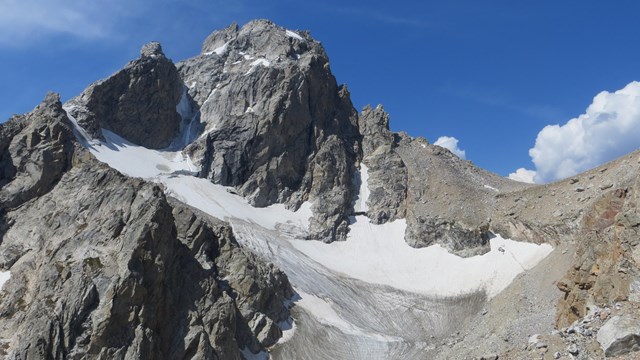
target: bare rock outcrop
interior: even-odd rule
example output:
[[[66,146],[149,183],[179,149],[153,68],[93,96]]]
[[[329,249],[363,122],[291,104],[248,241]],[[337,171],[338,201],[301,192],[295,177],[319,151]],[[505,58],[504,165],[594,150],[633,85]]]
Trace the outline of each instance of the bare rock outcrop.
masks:
[[[367,184],[370,192],[367,202],[367,209],[366,214],[373,223],[379,224],[405,217],[406,213],[406,198],[408,181],[406,167],[402,159],[395,150],[397,145],[395,136],[389,129],[389,114],[385,112],[380,104],[374,109],[367,105],[360,114],[358,121],[360,132],[362,136],[361,140],[363,157],[362,162],[367,168],[368,175]]]
[[[410,246],[419,247],[439,244],[460,256],[473,256],[487,251],[489,239],[492,233],[491,220],[496,212],[499,192],[527,187],[478,168],[441,147],[432,145],[422,138],[415,139],[403,133],[392,133],[389,129],[389,116],[380,105],[374,109],[368,106],[360,113],[359,120],[363,158],[362,162],[368,167],[368,184],[370,193],[367,203],[367,216],[375,223],[383,223],[406,217],[407,227],[405,239]]]
[[[637,256],[640,242],[640,219],[638,215],[638,205],[640,198],[640,183],[637,176],[633,175],[638,166],[635,160],[637,152],[606,166],[611,175],[619,181],[615,187],[609,187],[603,190],[598,187],[596,191],[602,193],[585,209],[581,229],[577,239],[577,255],[575,265],[557,286],[566,294],[558,303],[557,326],[566,326],[587,313],[589,306],[617,301],[628,300],[633,282],[640,277],[640,257]],[[600,172],[604,167],[595,170]]]
[[[45,100],[30,113],[24,116],[18,116],[3,124],[0,130],[0,208],[6,211],[44,194],[54,186],[64,172],[71,167],[75,139],[66,115],[63,109],[58,95],[51,93],[46,96]]]
[[[599,330],[597,336],[597,340],[601,345],[605,356],[615,356],[624,355],[631,352],[640,351],[640,318],[632,316],[615,316],[607,321]]]
[[[153,42],[143,46],[140,58],[130,62],[124,68],[111,76],[92,85],[80,95],[69,102],[71,113],[88,133],[95,138],[102,138],[101,128],[109,130],[138,145],[156,149],[169,146],[179,132],[182,119],[176,109],[183,95],[184,85],[173,62],[165,56],[159,43]]]

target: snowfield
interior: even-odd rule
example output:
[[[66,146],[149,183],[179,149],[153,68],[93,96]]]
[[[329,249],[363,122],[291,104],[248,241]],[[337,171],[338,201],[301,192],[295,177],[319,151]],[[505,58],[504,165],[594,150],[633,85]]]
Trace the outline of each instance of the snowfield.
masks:
[[[552,246],[519,242],[497,236],[490,240],[491,251],[483,255],[463,259],[436,245],[419,249],[411,248],[404,240],[406,223],[404,219],[381,225],[372,224],[365,215],[353,217],[347,241],[328,244],[317,241],[302,240],[307,231],[313,205],[308,202],[295,212],[279,204],[256,209],[232,190],[197,177],[198,167],[180,151],[157,151],[135,145],[104,129],[105,142],[90,139],[72,118],[77,138],[99,160],[127,175],[164,184],[167,194],[213,216],[230,222],[239,243],[282,269],[288,276],[297,293],[292,313],[296,323],[282,325],[286,335],[272,350],[271,356],[278,358],[318,358],[318,351],[323,351],[323,358],[403,358],[418,357],[429,349],[428,338],[448,333],[467,317],[481,310],[487,300],[506,288],[518,274],[533,267],[552,251]],[[359,171],[360,192],[354,203],[357,212],[366,212],[368,195],[368,169],[363,165]],[[245,357],[261,359],[270,357],[267,353],[252,354],[243,348]],[[0,272],[0,288],[9,276]]]
[[[418,249],[410,247],[404,240],[406,223],[404,219],[381,225],[371,224],[366,216],[357,216],[350,228],[347,241],[328,244],[315,241],[293,241],[294,247],[312,259],[332,270],[366,282],[392,286],[399,289],[431,295],[444,296],[454,296],[486,289],[491,298],[507,287],[518,274],[533,267],[554,249],[548,244],[539,245],[522,243],[496,236],[490,240],[491,251],[485,254],[468,258],[462,258],[450,253],[439,245],[435,245]]]

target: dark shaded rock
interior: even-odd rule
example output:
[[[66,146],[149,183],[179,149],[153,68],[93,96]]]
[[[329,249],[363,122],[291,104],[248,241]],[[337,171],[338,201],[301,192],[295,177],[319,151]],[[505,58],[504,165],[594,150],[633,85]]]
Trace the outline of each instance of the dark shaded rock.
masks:
[[[176,109],[183,95],[184,86],[176,67],[163,53],[159,43],[153,42],[143,46],[140,58],[129,63],[124,68],[113,75],[90,86],[79,96],[69,102],[68,109],[82,127],[93,137],[102,139],[101,128],[109,130],[136,144],[155,149],[167,147],[177,135],[180,128],[181,118]]]
[[[373,223],[379,224],[405,217],[406,211],[406,197],[408,181],[406,167],[400,156],[395,151],[395,139],[389,128],[389,116],[379,104],[374,110],[369,106],[365,107],[359,117],[359,129],[362,136],[362,149],[363,157],[362,161],[368,168],[368,178],[367,185],[370,192],[367,204],[367,215]]]

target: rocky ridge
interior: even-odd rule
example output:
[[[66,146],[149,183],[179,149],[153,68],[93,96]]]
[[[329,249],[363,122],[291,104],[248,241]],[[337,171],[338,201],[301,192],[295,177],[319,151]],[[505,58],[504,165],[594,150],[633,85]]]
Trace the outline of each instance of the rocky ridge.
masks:
[[[1,158],[12,157],[15,168],[5,162],[3,182],[0,269],[11,270],[11,279],[0,291],[0,355],[14,359],[79,358],[129,359],[138,358],[203,358],[242,359],[241,348],[257,353],[274,344],[282,334],[277,324],[290,316],[285,302],[293,293],[285,274],[238,247],[229,225],[164,196],[162,187],[139,180],[127,178],[97,161],[75,141],[72,125],[56,95],[51,95],[31,113],[2,124]]]

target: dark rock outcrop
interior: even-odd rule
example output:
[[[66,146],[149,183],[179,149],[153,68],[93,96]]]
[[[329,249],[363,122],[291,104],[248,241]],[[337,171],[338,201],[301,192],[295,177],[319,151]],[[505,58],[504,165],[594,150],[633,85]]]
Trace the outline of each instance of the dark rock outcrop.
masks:
[[[366,213],[373,223],[379,224],[406,217],[407,171],[405,164],[395,150],[397,145],[394,135],[389,129],[389,114],[385,112],[380,104],[374,110],[369,106],[364,108],[358,119],[359,129],[362,136],[362,149],[363,157],[362,162],[368,169],[368,178],[367,185],[370,192],[367,203],[368,209]]]
[[[69,102],[69,111],[89,134],[95,138],[102,138],[101,128],[109,130],[138,145],[156,149],[169,146],[177,135],[182,120],[176,109],[183,95],[184,85],[173,62],[165,56],[159,43],[154,42],[143,46],[140,58],[129,63],[124,68],[108,78],[91,85],[79,96]]]
[[[30,113],[25,116],[18,116],[3,124],[0,130],[0,208],[8,210],[46,193],[54,186],[64,172],[71,167],[75,138],[68,118],[63,109],[58,95],[51,93],[46,96],[45,100]]]

